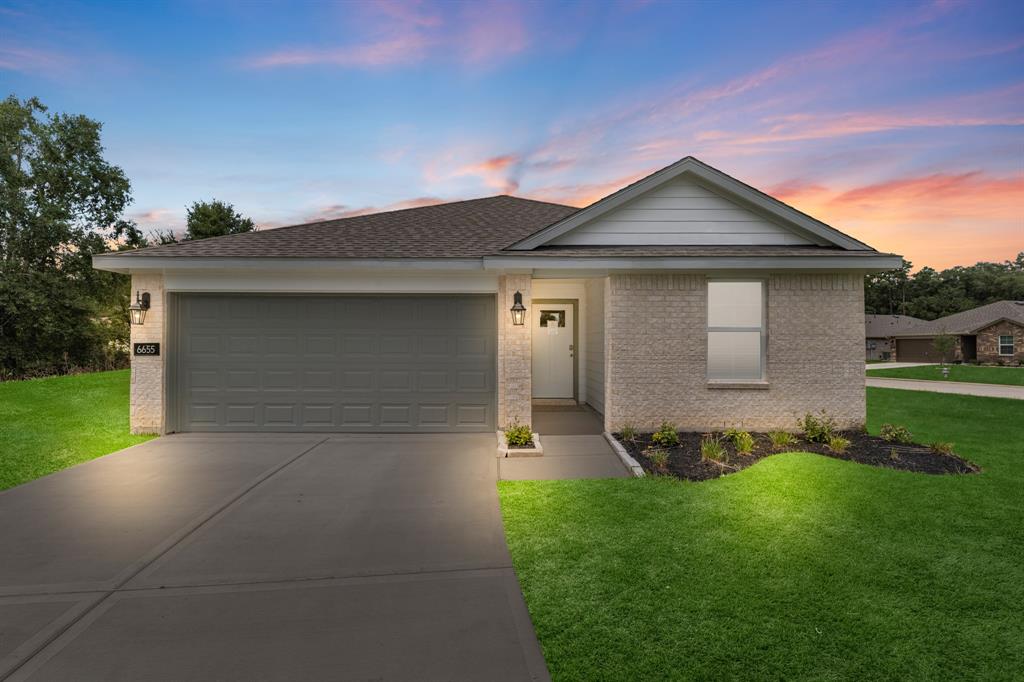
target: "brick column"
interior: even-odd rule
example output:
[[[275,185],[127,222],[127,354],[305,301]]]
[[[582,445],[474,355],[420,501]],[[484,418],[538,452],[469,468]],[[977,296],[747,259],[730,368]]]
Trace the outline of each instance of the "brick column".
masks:
[[[532,371],[531,342],[531,275],[503,275],[499,277],[497,301],[498,333],[498,346],[497,351],[498,429],[514,423],[526,425],[532,422],[532,390],[531,375]],[[510,311],[517,291],[522,293],[524,304],[527,308],[527,322],[522,326],[513,325]]]
[[[152,302],[142,326],[131,325],[130,337],[131,343],[146,342],[156,342],[162,344],[160,357],[131,356],[130,414],[131,432],[135,434],[160,434],[164,432],[164,402],[165,382],[164,369],[168,348],[165,337],[165,303],[163,275],[135,274],[132,278],[131,301],[135,300],[136,292],[149,292]]]

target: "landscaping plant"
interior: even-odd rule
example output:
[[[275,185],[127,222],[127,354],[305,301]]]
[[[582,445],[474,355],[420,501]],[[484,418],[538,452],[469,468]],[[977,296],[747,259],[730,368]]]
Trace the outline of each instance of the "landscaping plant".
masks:
[[[791,433],[784,431],[770,431],[768,434],[769,439],[775,449],[779,450],[793,446],[798,442],[796,437]]]
[[[628,441],[635,441],[637,436],[637,431],[632,425],[626,424],[621,428],[620,434],[622,439]]]
[[[652,434],[651,439],[652,443],[661,447],[671,447],[679,445],[679,437],[674,424],[664,421],[656,432]]]
[[[666,450],[659,448],[651,448],[646,451],[647,457],[657,472],[662,473],[667,472],[669,456],[668,452]]]
[[[737,453],[741,455],[748,455],[753,453],[755,446],[755,439],[749,432],[733,429],[729,429],[725,432],[725,436],[732,441]]]
[[[828,437],[826,444],[830,450],[838,454],[842,454],[847,450],[851,443],[849,439],[839,435],[832,435]]]
[[[811,442],[824,443],[835,433],[837,427],[834,419],[822,410],[819,417],[811,413],[807,413],[802,419],[798,421],[798,425],[805,439]]]
[[[932,450],[941,454],[950,455],[954,454],[954,443],[937,441],[939,442],[934,442],[929,446]]]
[[[504,434],[508,445],[514,447],[526,447],[532,445],[532,432],[529,425],[523,425],[513,424],[505,429]]]
[[[721,463],[728,461],[728,452],[720,440],[713,436],[709,435],[701,440],[700,449],[702,460],[709,460]]]
[[[886,423],[881,426],[880,435],[886,441],[904,444],[909,444],[913,442],[913,437],[911,433],[905,426],[899,425],[895,425]]]

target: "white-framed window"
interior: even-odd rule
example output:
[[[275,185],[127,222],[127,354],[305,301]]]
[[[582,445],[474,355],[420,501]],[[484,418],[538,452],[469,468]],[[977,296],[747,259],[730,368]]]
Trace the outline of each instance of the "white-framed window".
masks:
[[[710,280],[707,285],[708,316],[707,321],[707,380],[714,382],[754,382],[764,380],[766,338],[765,327],[765,288],[763,280]]]
[[[999,335],[999,342],[998,351],[999,355],[1008,356],[1012,356],[1014,353],[1014,337],[1011,335]]]

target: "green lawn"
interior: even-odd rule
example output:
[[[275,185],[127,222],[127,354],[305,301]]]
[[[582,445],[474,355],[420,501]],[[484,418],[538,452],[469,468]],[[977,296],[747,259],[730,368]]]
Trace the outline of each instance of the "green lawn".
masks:
[[[940,380],[1024,386],[1024,368],[1018,367],[996,367],[961,365],[950,365],[946,367],[950,370],[948,379],[943,379],[940,365],[928,365],[924,366],[888,369],[873,369],[867,370],[867,376],[912,379]]]
[[[882,422],[905,423],[921,441],[955,441],[959,453],[984,467],[980,475],[941,477],[879,469],[802,452],[773,456],[735,475],[699,484],[663,479],[499,483],[502,506],[512,556],[551,673],[556,680],[711,679],[1020,679],[1024,658],[1024,401],[878,389],[869,389],[869,429],[876,434]]]
[[[129,433],[129,370],[0,383],[0,490],[10,487],[149,439],[149,436],[134,436]]]

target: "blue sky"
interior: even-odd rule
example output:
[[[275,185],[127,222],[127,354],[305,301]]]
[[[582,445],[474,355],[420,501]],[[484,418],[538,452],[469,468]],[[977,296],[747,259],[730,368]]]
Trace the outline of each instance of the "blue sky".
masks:
[[[0,0],[0,95],[37,96],[53,110],[86,114],[103,122],[108,154],[132,179],[135,201],[128,213],[146,229],[181,228],[187,203],[215,197],[228,201],[266,227],[382,209],[505,193],[582,206],[684,155],[695,156],[877,246],[906,254],[918,267],[1012,258],[1024,244],[1024,3],[995,2],[883,3],[271,3],[25,3]]]

